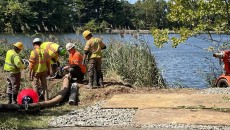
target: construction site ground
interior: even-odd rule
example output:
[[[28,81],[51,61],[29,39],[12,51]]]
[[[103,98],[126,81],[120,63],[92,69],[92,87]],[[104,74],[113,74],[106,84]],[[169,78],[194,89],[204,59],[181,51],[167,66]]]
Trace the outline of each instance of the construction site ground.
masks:
[[[222,94],[121,94],[119,95],[115,95],[109,100],[104,104],[103,108],[137,108],[137,111],[135,115],[133,120],[133,124],[141,125],[156,124],[168,124],[172,123],[185,124],[193,124],[200,125],[198,124],[215,125],[230,125],[230,112],[222,112],[218,110],[230,108],[230,95]]]
[[[217,125],[230,126],[230,95],[226,94],[195,94],[201,90],[193,89],[140,89],[134,90],[127,87],[121,87],[118,83],[118,87],[112,86],[112,90],[108,85],[106,89],[102,88],[97,89],[93,90],[95,94],[90,99],[101,99],[105,97],[106,101],[102,107],[103,108],[136,108],[137,110],[132,122],[132,124],[140,125],[157,124],[169,124],[173,123],[177,124],[200,125]],[[86,130],[99,129],[113,130],[118,129],[117,127],[75,127],[77,128],[69,127],[71,128],[65,127],[64,130],[73,129]],[[125,127],[126,128],[118,128],[123,130],[134,130],[139,128]],[[85,91],[92,92],[92,90],[85,90],[82,86],[80,91]],[[162,128],[156,128],[159,130],[169,130]],[[52,128],[56,130],[64,128]],[[109,95],[113,95],[110,98]]]

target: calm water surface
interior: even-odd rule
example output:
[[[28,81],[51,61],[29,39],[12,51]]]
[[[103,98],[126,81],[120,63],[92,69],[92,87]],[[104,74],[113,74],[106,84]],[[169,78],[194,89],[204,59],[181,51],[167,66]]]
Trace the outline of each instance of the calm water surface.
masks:
[[[153,38],[151,34],[144,34],[137,37],[139,40],[143,40],[149,44],[152,52],[155,56],[158,67],[160,69],[164,79],[165,79],[170,86],[181,85],[186,87],[201,88],[206,88],[207,85],[202,75],[211,71],[210,64],[214,63],[216,67],[219,67],[218,60],[212,57],[212,53],[208,52],[204,49],[210,46],[210,42],[205,41],[197,38],[192,38],[188,39],[186,43],[191,45],[181,44],[176,48],[172,48],[170,44],[166,44],[162,49],[156,48],[153,44]],[[8,43],[14,43],[18,41],[22,41],[28,48],[32,48],[32,41],[34,37],[23,35],[12,35],[0,34],[0,39],[7,39]],[[108,43],[112,39],[118,40],[126,42],[136,43],[136,38],[129,34],[125,35],[123,39],[119,34],[94,34],[94,36],[98,36],[102,38],[105,43]],[[85,42],[81,35],[78,35],[74,33],[69,33],[67,34],[61,34],[57,35],[61,40],[67,39],[80,40],[81,42]],[[216,34],[215,38],[217,39],[220,37]],[[206,59],[211,60],[207,62]]]

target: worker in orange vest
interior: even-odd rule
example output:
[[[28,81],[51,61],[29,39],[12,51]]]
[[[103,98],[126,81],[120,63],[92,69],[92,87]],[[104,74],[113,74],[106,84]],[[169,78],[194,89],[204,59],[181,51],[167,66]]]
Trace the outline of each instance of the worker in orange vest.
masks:
[[[42,43],[40,39],[39,38],[35,38],[33,41],[34,50],[32,50],[30,55],[29,62],[30,62],[29,71],[30,80],[32,81],[35,77],[34,87],[35,85],[37,92],[38,93],[40,94],[39,90],[42,89],[42,90],[44,94],[45,101],[48,100],[48,96],[47,83],[46,77],[50,74],[50,57],[48,53],[45,49],[40,48],[40,46]]]
[[[75,49],[75,45],[73,43],[69,43],[66,45],[66,49],[69,53],[69,65],[68,65],[64,67],[63,66],[63,70],[67,70],[68,68],[71,79],[72,78],[77,78],[77,82],[80,83],[82,83],[84,78],[84,76],[86,72],[86,66],[84,65],[82,65],[83,60],[83,56]]]
[[[85,66],[87,57],[89,60],[88,73],[89,71],[89,83],[87,87],[88,89],[92,89],[94,86],[93,87],[94,79],[94,75],[96,75],[96,85],[102,87],[104,86],[103,81],[103,75],[101,70],[102,60],[102,49],[106,49],[106,47],[105,45],[100,38],[96,38],[92,36],[92,34],[89,30],[85,30],[83,33],[84,40],[85,39],[87,40],[86,44],[84,48],[85,53],[84,54],[83,63]]]
[[[5,60],[4,69],[7,73],[6,72],[7,78],[7,88],[8,100],[8,104],[17,104],[17,101],[16,101],[18,93],[20,87],[21,73],[20,71],[26,67],[23,63],[21,59],[18,54],[20,53],[23,48],[23,44],[22,42],[18,42],[14,44],[13,45],[13,49],[7,51]]]

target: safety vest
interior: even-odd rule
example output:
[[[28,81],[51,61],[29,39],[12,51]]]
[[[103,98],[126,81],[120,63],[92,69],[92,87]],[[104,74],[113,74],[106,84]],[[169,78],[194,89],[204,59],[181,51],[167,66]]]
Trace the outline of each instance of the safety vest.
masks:
[[[59,46],[58,44],[51,42],[43,42],[40,46],[40,48],[45,49],[49,54],[51,58],[56,58],[54,59],[58,60],[58,53],[57,53]]]
[[[84,49],[84,50],[89,51],[91,55],[90,58],[90,59],[93,58],[102,58],[102,54],[101,49],[102,48],[105,46],[103,42],[102,43],[101,39],[92,37],[92,38],[88,40]]]
[[[20,67],[23,68],[22,65],[21,59],[20,58],[17,53],[13,50],[8,50],[6,56],[5,60],[4,69],[6,71],[8,71],[12,73],[19,73],[20,71]],[[15,62],[16,60],[16,64]],[[18,63],[18,67],[17,65]]]
[[[30,61],[32,61],[34,65],[32,69],[33,69],[33,72],[40,73],[38,72],[43,72],[47,71],[46,61],[49,59],[49,55],[48,52],[41,48],[38,48],[36,49],[31,52]]]
[[[75,51],[76,52],[72,55],[73,54],[70,54],[69,59],[69,64],[74,64],[79,65],[79,66],[81,69],[82,73],[86,73],[86,66],[84,66],[82,65],[83,57],[80,53],[81,52]]]

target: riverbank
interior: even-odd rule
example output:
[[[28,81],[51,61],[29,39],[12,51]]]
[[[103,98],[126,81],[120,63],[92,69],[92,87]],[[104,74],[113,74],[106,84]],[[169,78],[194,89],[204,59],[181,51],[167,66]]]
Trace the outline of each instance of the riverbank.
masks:
[[[203,89],[181,88],[169,88],[165,89],[153,88],[146,88],[148,87],[138,88],[128,87],[121,82],[113,80],[105,79],[105,87],[91,90],[84,88],[86,87],[82,84],[79,85],[80,101],[77,106],[68,106],[67,104],[57,105],[55,107],[44,109],[37,113],[30,114],[26,113],[15,112],[9,113],[0,113],[4,118],[0,118],[0,126],[4,129],[28,129],[41,128],[52,129],[55,127],[65,129],[65,127],[69,127],[73,129],[78,129],[79,126],[83,129],[94,128],[105,128],[109,130],[116,129],[123,129],[132,130],[132,128],[137,129],[165,129],[163,130],[172,129],[177,129],[175,130],[184,129],[214,129],[229,130],[230,128],[229,126],[219,125],[202,125],[186,124],[168,123],[158,124],[138,125],[133,123],[134,116],[137,114],[137,108],[121,108],[117,109],[111,108],[103,109],[102,105],[112,98],[115,95],[136,94],[138,98],[142,98],[138,94],[151,94],[155,95],[160,94],[174,94],[178,95],[185,94],[191,95],[192,94],[230,94],[230,88],[213,88]],[[55,80],[48,86],[52,86],[56,89],[57,85],[61,83],[61,80]],[[229,111],[223,111],[225,109],[209,109],[212,111],[221,111],[224,113],[229,113]],[[193,108],[190,110],[192,111],[202,110],[202,107]],[[182,107],[178,110],[189,110],[191,108]],[[5,98],[6,97],[2,97],[0,101],[2,103]],[[226,97],[222,99],[230,99],[226,95]],[[160,119],[167,118],[167,116],[165,117],[157,118]],[[207,96],[206,100],[211,101]],[[30,118],[34,120],[26,121]],[[49,87],[49,90],[53,88],[53,87]]]
[[[218,105],[213,108],[206,108],[200,104],[200,106],[188,106],[173,108],[152,108],[144,109],[146,108],[139,109],[134,107],[128,108],[106,108],[102,107],[111,99],[100,101],[94,104],[81,109],[75,109],[68,113],[68,114],[57,117],[52,118],[48,124],[52,127],[58,127],[63,129],[67,127],[74,129],[77,129],[78,127],[93,128],[105,128],[113,130],[113,128],[130,130],[135,129],[160,129],[169,130],[174,129],[178,130],[193,129],[208,130],[212,129],[219,130],[230,130],[229,120],[223,118],[228,118],[230,108],[226,108],[224,109],[218,108]],[[175,94],[179,96],[182,95],[190,95],[199,96],[203,95],[203,97],[207,96],[206,100],[202,100],[201,102],[210,101],[209,99],[213,95],[218,96],[222,99],[223,94],[230,94],[230,88],[210,88],[201,90],[193,89],[164,89],[156,90],[143,91],[139,93],[135,93],[136,97],[142,99],[142,95],[148,94],[161,95]],[[167,122],[174,117],[172,116],[177,116],[172,123]],[[225,121],[225,124],[219,123],[218,125],[219,120]],[[149,122],[157,122],[162,121],[166,121],[161,123],[151,123]],[[145,110],[150,111],[144,114],[148,115],[143,115],[143,111],[147,111]],[[189,123],[179,123],[185,121],[187,121],[189,120]],[[165,98],[158,98],[159,102]],[[189,113],[193,113],[190,119]],[[216,121],[210,121],[210,118],[214,119]],[[181,99],[181,101],[186,101],[186,99]],[[142,120],[146,120],[144,122],[140,123]],[[194,121],[199,123],[195,124],[194,125]],[[172,111],[168,113],[164,111]],[[129,93],[125,95],[131,95]],[[192,100],[190,98],[189,103]],[[145,104],[145,101],[141,102]],[[170,101],[164,101],[170,103]],[[132,105],[136,105],[133,102]],[[177,114],[178,110],[180,114]],[[194,100],[199,100],[198,98]],[[120,95],[124,96],[124,94]],[[160,112],[163,111],[163,113]],[[178,120],[179,118],[180,122]]]

